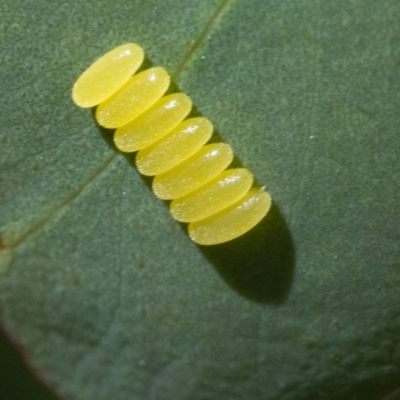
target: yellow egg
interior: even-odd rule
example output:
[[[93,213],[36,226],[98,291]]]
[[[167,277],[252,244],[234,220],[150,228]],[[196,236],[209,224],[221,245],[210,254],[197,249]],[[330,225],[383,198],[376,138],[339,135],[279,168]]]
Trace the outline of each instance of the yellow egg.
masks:
[[[242,168],[225,170],[215,178],[215,179],[186,195],[173,200],[170,205],[170,212],[175,219],[182,222],[192,222],[201,220],[210,216],[228,207],[244,196],[248,192],[252,185],[253,181],[253,175],[246,169]]]
[[[205,146],[187,160],[165,172],[158,175],[154,178],[152,186],[155,194],[162,199],[174,199],[187,194],[192,191],[205,184],[221,173],[232,162],[233,156],[232,149],[227,144],[221,143],[216,143]]]
[[[187,115],[191,111],[192,103],[188,96],[182,93],[176,93],[163,97],[159,100],[145,112],[127,124],[120,127],[114,132],[114,142],[117,148],[124,152],[133,152],[148,146],[164,136],[179,124]]]
[[[86,70],[78,79],[73,87],[72,96],[74,102],[79,106],[86,108],[95,106],[108,98],[124,85],[137,70],[143,61],[144,55],[142,48],[136,44],[128,43],[112,50],[99,59]]]
[[[133,76],[126,84],[113,95],[101,103],[96,110],[96,118],[99,124],[107,128],[117,128],[126,124],[141,114],[154,104],[158,100],[160,99],[167,89],[170,83],[170,78],[166,70],[162,68],[150,68]]]
[[[210,121],[203,117],[197,117],[186,120],[181,123],[166,136],[155,143],[139,151],[136,157],[136,165],[138,169],[142,174],[152,176],[162,173],[179,164],[191,156],[203,146],[210,138],[212,134],[213,127]]]
[[[201,245],[213,245],[223,243],[239,237],[250,230],[264,218],[271,206],[271,196],[262,189],[251,189],[243,198],[224,210],[205,219],[195,222],[190,223],[188,228],[189,234],[193,241]]]

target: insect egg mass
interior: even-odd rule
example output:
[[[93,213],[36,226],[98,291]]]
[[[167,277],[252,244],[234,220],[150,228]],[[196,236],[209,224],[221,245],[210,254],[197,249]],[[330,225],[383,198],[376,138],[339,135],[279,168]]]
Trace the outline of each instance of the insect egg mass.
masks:
[[[101,126],[114,130],[114,145],[122,152],[138,152],[136,158],[136,166],[143,175],[154,176],[152,185],[154,193],[161,199],[171,200],[170,209],[172,215],[176,220],[189,223],[188,232],[193,241],[201,245],[213,245],[223,243],[239,237],[250,230],[264,218],[271,206],[271,196],[261,188],[253,187],[254,179],[250,171],[244,168],[228,168],[233,159],[233,150],[226,143],[215,143],[207,144],[212,135],[213,127],[210,121],[203,117],[187,118],[192,107],[191,99],[184,93],[165,94],[170,84],[170,76],[164,68],[152,68],[136,73],[144,60],[144,53],[141,47],[136,44],[128,43],[113,49],[95,62],[77,80],[72,91],[72,98],[78,106],[86,108],[97,106],[96,119]]]

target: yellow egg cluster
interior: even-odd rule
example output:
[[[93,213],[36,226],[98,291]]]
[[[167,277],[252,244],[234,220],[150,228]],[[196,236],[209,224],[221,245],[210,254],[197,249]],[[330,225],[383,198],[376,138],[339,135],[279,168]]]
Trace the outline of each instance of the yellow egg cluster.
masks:
[[[170,76],[164,68],[151,68],[135,74],[144,60],[143,50],[137,44],[125,44],[114,49],[99,59],[82,74],[74,85],[72,95],[74,102],[79,106],[87,108],[98,105],[96,112],[96,119],[101,126],[114,129],[114,143],[121,152],[137,152],[136,166],[143,175],[155,176],[152,184],[153,190],[158,197],[165,200],[172,200],[170,207],[171,214],[176,220],[189,223],[189,236],[197,243],[203,245],[212,245],[222,243],[238,237],[250,230],[265,216],[271,205],[270,195],[261,188],[253,188],[253,176],[246,168],[227,169],[233,158],[232,148],[224,143],[206,144],[212,136],[213,128],[211,122],[203,117],[185,119],[191,111],[192,105],[191,99],[183,93],[175,93],[164,96],[170,84]]]

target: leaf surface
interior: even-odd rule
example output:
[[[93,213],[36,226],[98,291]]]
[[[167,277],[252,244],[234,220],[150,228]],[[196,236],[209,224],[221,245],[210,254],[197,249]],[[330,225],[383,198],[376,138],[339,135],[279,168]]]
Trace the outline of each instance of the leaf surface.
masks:
[[[181,2],[175,0],[62,2],[7,0],[0,5],[2,41],[0,71],[1,93],[0,168],[0,321],[8,333],[23,347],[27,361],[58,396],[82,400],[135,399],[238,399],[242,400],[374,399],[400,384],[400,211],[400,141],[398,136],[400,123],[400,4],[397,0],[277,1],[254,0]],[[152,194],[148,181],[133,168],[134,156],[122,155],[112,145],[110,132],[99,129],[90,111],[77,108],[71,101],[71,87],[82,71],[105,52],[128,41],[140,44],[153,65],[167,67],[179,89],[190,96],[198,111],[213,122],[218,133],[273,197],[274,206],[266,220],[250,234],[227,245],[204,248],[191,243],[183,227],[170,217],[167,205]]]

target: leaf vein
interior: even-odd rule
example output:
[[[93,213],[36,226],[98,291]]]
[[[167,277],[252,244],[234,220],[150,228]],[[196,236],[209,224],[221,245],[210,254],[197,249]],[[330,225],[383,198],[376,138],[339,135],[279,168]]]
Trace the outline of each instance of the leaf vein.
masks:
[[[18,239],[12,243],[6,246],[7,247],[12,249],[16,248],[26,241],[30,236],[39,230],[50,221],[62,210],[66,207],[78,197],[86,187],[90,184],[103,172],[104,172],[111,163],[114,160],[118,153],[113,153],[111,157],[108,158],[104,164],[93,172],[84,183],[83,183],[65,199],[51,210],[50,211],[47,216],[46,216],[33,226]]]
[[[222,0],[204,27],[197,39],[195,40],[190,48],[176,68],[175,72],[172,74],[175,80],[177,79],[184,69],[192,57],[192,56],[204,41],[209,33],[211,31],[222,12],[226,9],[227,5],[233,0]]]

